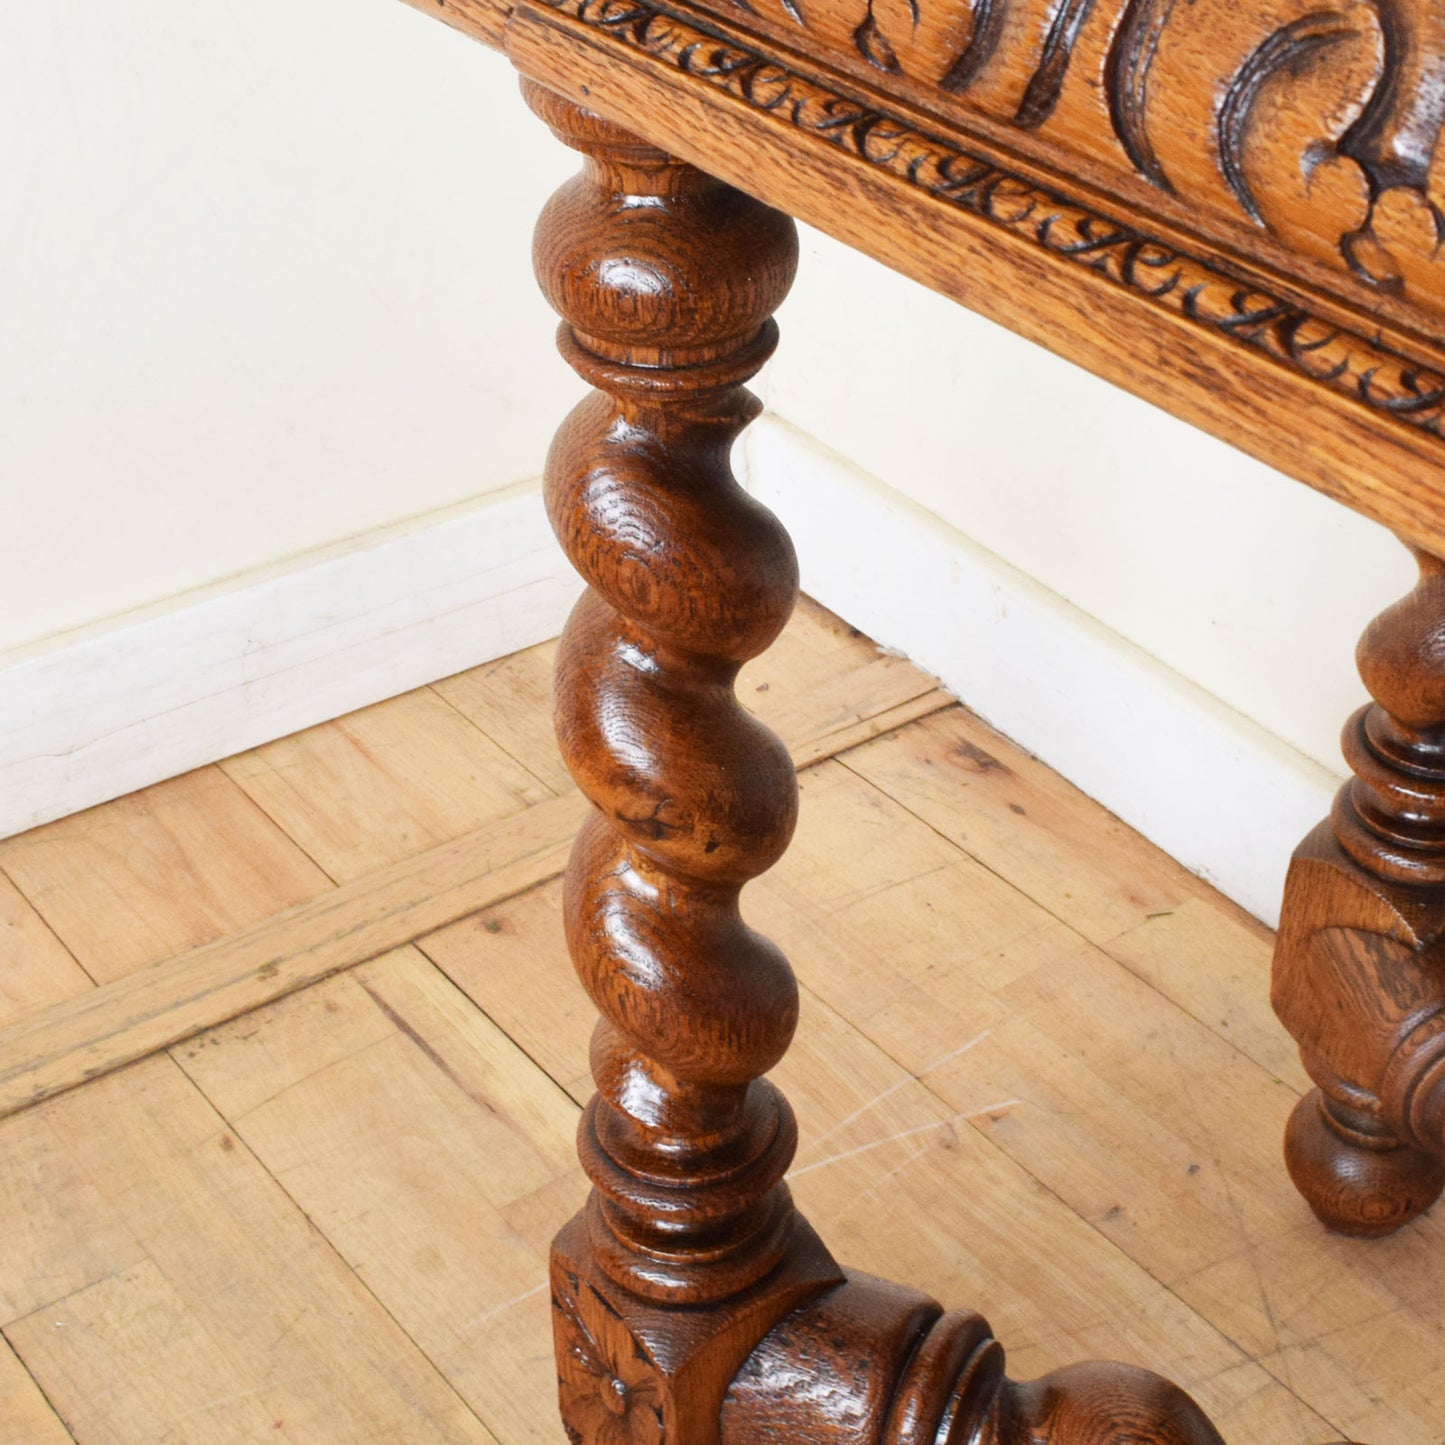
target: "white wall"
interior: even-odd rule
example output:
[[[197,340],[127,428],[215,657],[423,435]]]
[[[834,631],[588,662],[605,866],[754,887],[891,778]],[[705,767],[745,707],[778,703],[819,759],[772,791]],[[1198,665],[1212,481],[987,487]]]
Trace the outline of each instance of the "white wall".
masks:
[[[529,279],[530,230],[540,203],[575,165],[522,104],[508,63],[395,0],[254,0],[230,9],[140,0],[108,5],[61,0],[0,7],[0,457],[0,652],[536,475],[544,440],[576,387],[551,346],[554,320]]]

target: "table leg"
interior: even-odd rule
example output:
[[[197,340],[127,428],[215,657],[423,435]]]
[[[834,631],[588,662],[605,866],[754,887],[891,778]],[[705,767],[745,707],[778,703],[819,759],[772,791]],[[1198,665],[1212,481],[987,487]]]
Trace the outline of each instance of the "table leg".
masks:
[[[1356,658],[1373,702],[1346,724],[1342,746],[1355,776],[1339,792],[1331,815],[1297,849],[1288,877],[1275,959],[1275,1010],[1299,1043],[1306,1068],[1318,1086],[1296,1107],[1287,1132],[1286,1157],[1294,1182],[1321,1220],[1340,1233],[1385,1235],[1429,1209],[1445,1186],[1445,561],[1417,551],[1421,579],[1410,596],[1386,611],[1365,631]]]
[[[791,220],[528,81],[528,102],[585,160],[584,172],[552,198],[537,227],[536,267],[543,290],[563,317],[559,343],[566,358],[595,389],[564,422],[547,460],[547,506],[560,539],[590,587],[565,629],[557,665],[556,726],[565,761],[596,809],[575,845],[563,905],[572,960],[601,1015],[591,1055],[598,1092],[582,1118],[579,1149],[594,1192],[554,1244],[552,1278],[561,1403],[574,1442],[760,1445],[764,1442],[1035,1445],[1220,1445],[1217,1434],[1183,1391],[1143,1371],[1116,1365],[1079,1366],[1024,1386],[1005,1379],[1002,1352],[980,1315],[944,1311],[924,1294],[840,1269],[796,1210],[784,1181],[797,1133],[784,1097],[762,1078],[789,1046],[797,1015],[797,986],[785,957],[741,920],[739,891],[783,854],[794,827],[798,789],[784,744],[740,707],[732,688],[738,668],[777,638],[797,598],[797,562],[784,528],[732,479],[728,449],[759,406],[744,387],[776,344],[772,313],[790,286],[798,250]]]

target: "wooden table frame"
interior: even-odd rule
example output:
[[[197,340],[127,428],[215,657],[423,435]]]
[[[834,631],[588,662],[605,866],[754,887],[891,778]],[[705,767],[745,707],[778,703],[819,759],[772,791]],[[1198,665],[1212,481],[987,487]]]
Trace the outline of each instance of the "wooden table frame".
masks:
[[[547,462],[547,504],[560,539],[589,586],[560,645],[556,715],[563,757],[594,808],[571,857],[564,913],[573,960],[601,1016],[591,1055],[599,1092],[585,1113],[578,1144],[594,1193],[553,1246],[552,1283],[563,1418],[573,1441],[1054,1445],[1205,1445],[1220,1438],[1192,1401],[1167,1381],[1123,1365],[1081,1365],[1016,1385],[983,1318],[839,1267],[794,1208],[784,1180],[797,1140],[789,1105],[763,1077],[787,1050],[796,1017],[797,986],[782,954],[741,921],[739,891],[787,848],[797,808],[788,753],[733,697],[736,670],[778,636],[797,596],[797,566],[786,532],[732,480],[727,452],[758,406],[744,387],[777,343],[772,315],[792,281],[798,216],[1388,525],[1420,558],[1419,587],[1366,631],[1359,664],[1374,701],[1345,727],[1353,777],[1291,866],[1276,958],[1274,1001],[1317,1085],[1292,1116],[1285,1151],[1293,1180],[1326,1225],[1352,1234],[1386,1234],[1431,1207],[1445,1183],[1445,753],[1444,263],[1434,270],[1445,229],[1434,158],[1445,120],[1445,21],[1427,0],[1343,0],[1335,11],[1256,0],[1229,36],[1205,26],[1212,0],[1179,21],[1166,0],[961,0],[900,18],[887,3],[657,5],[653,0],[412,0],[512,56],[531,106],[585,162],[540,219],[535,260],[567,360],[595,389],[564,423]],[[1215,130],[1197,157],[1180,120],[1195,89],[1208,96]],[[1006,114],[983,93],[989,64],[1022,97]],[[1069,62],[1097,69],[1097,96],[1067,85]]]

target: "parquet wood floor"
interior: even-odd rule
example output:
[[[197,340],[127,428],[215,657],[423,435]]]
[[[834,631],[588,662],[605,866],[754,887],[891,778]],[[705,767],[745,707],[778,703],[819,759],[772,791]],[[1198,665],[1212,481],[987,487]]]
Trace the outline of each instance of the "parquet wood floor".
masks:
[[[557,1441],[544,1268],[547,1240],[584,1194],[572,1149],[592,1017],[560,944],[557,876],[582,808],[554,757],[545,704],[550,648],[527,651],[0,844],[0,1442],[31,1445]],[[745,673],[740,691],[787,739],[803,771],[803,822],[788,858],[749,890],[750,918],[789,950],[804,986],[804,1021],[778,1079],[797,1105],[804,1141],[792,1178],[801,1205],[848,1262],[986,1310],[1023,1376],[1087,1355],[1130,1359],[1173,1375],[1195,1393],[1235,1445],[1302,1445],[1346,1438],[1384,1445],[1445,1443],[1445,1211],[1379,1244],[1324,1236],[1286,1182],[1279,1131],[1304,1078],[1267,1005],[1268,932],[894,658],[808,605],[776,649]]]

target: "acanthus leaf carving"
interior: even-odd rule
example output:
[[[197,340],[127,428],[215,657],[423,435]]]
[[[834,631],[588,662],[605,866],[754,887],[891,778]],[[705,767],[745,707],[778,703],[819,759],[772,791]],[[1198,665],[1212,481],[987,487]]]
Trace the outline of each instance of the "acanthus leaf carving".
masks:
[[[1039,58],[1014,118],[1014,123],[1024,129],[1037,129],[1052,115],[1058,103],[1081,31],[1094,6],[1094,0],[1063,0],[1051,18]]]
[[[805,0],[726,0],[703,0],[724,10],[734,6],[765,17],[775,11],[848,60],[909,81],[984,114],[1141,179],[1201,211],[1265,232],[1283,247],[1348,272],[1364,285],[1445,313],[1445,270],[1439,262],[1445,231],[1445,189],[1437,160],[1445,117],[1445,7],[1432,0],[1070,0]]]
[[[1344,13],[1328,10],[1311,12],[1276,31],[1251,52],[1232,79],[1219,109],[1215,128],[1222,172],[1245,214],[1261,226],[1269,225],[1264,208],[1280,213],[1283,201],[1301,199],[1291,193],[1297,179],[1307,199],[1315,173],[1335,149],[1333,141],[1312,133],[1319,128],[1298,104],[1297,85],[1312,62],[1328,62],[1336,57],[1324,55],[1361,38],[1361,33]],[[1297,156],[1303,158],[1293,176],[1277,162],[1281,148],[1287,163]],[[1351,113],[1346,109],[1340,131],[1365,108],[1359,100]],[[1267,124],[1262,118],[1268,100],[1276,100],[1276,113]],[[1281,97],[1269,93],[1282,88],[1285,77],[1294,82]],[[1368,188],[1361,173],[1362,204],[1368,205]],[[1291,129],[1296,132],[1282,148],[1278,140]],[[1338,158],[1357,175],[1360,169],[1352,162]],[[1372,66],[1371,81],[1378,77],[1378,66]]]
[[[947,204],[957,206],[1190,321],[1251,349],[1368,409],[1435,437],[1445,436],[1445,375],[1414,363],[1373,338],[1324,321],[1298,305],[1241,282],[1216,266],[1018,175],[983,157],[925,134],[861,102],[842,95],[760,53],[701,31],[643,0],[545,0],[554,8],[736,97],[749,106],[845,150]]]
[[[1118,24],[1107,56],[1104,83],[1113,129],[1131,163],[1147,179],[1167,192],[1175,189],[1158,158],[1148,133],[1147,112],[1150,73],[1162,33],[1169,20],[1177,0],[1129,0]]]

